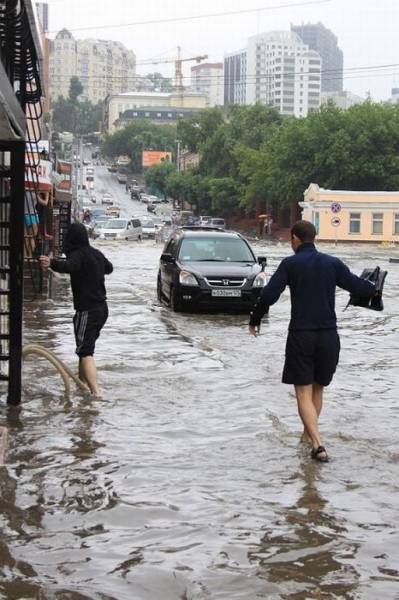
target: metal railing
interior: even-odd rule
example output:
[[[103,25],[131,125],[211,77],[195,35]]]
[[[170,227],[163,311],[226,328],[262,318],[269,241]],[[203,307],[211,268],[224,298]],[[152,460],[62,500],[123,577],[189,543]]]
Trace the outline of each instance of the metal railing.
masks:
[[[34,21],[31,0],[0,0],[0,189],[0,381],[8,381],[7,400],[9,404],[19,404],[21,397],[22,315],[23,307],[24,227],[24,215],[32,213],[36,210],[36,204],[29,209],[29,202],[25,202],[25,168],[28,168],[33,182],[33,200],[37,200],[37,161],[30,156],[31,163],[25,166],[26,144],[33,144],[40,136],[41,97],[42,93],[39,71],[40,47]]]

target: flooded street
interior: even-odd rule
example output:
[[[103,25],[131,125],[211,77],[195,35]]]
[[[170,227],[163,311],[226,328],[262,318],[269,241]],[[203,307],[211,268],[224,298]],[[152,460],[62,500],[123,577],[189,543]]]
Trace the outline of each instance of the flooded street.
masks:
[[[280,383],[289,311],[288,293],[273,307],[257,340],[247,335],[247,315],[176,314],[156,302],[156,273],[162,246],[149,242],[96,243],[116,267],[107,281],[110,315],[95,351],[104,399],[92,399],[73,390],[70,398],[63,397],[61,380],[44,361],[29,359],[24,368],[24,399],[21,411],[1,409],[0,424],[9,428],[9,448],[0,471],[0,597],[5,599],[200,600],[343,598],[369,600],[399,598],[399,450],[397,445],[399,364],[399,266],[386,262],[395,249],[357,246],[323,247],[344,259],[355,272],[377,264],[388,269],[384,314],[351,307],[343,313],[348,294],[339,291],[337,302],[342,348],[340,367],[327,395],[321,426],[332,461],[327,465],[314,464],[299,441],[301,431],[292,389]],[[71,317],[73,313],[68,281],[59,281],[54,301],[27,305],[25,320],[25,342],[41,343],[71,365],[76,365]],[[267,256],[271,273],[291,248],[259,242],[253,245],[257,254]],[[125,214],[145,211],[118,190]]]

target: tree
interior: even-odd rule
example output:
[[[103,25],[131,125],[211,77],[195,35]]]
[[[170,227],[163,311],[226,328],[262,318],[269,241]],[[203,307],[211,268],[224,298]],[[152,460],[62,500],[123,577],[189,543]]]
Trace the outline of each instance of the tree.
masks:
[[[106,136],[103,145],[102,150],[105,155],[112,158],[122,154],[128,155],[131,159],[132,168],[134,172],[139,172],[142,168],[142,154],[143,150],[157,150],[174,152],[176,141],[176,126],[171,124],[159,125],[146,120],[137,120],[111,135]]]
[[[333,105],[328,105],[302,119],[285,119],[269,140],[264,143],[258,151],[251,152],[240,146],[237,151],[241,174],[247,181],[245,200],[246,206],[253,206],[260,195],[281,207],[288,206],[298,202],[311,182],[315,182],[324,188],[362,190],[393,190],[399,187],[399,106],[376,104],[368,102],[345,111]]]
[[[145,179],[147,186],[155,191],[159,191],[164,197],[166,200],[167,194],[167,181],[169,176],[176,171],[176,165],[172,163],[168,162],[163,162],[147,169],[145,173]]]
[[[153,85],[154,91],[165,92],[173,92],[174,89],[172,81],[170,78],[165,78],[162,74],[158,72],[153,72],[155,73],[150,73],[145,76],[145,78],[151,81]]]
[[[181,142],[183,147],[193,152],[199,152],[202,146],[224,122],[223,111],[219,108],[213,108],[205,109],[190,117],[185,119],[181,119],[178,123],[177,128],[177,135]]]
[[[78,98],[83,92],[83,87],[80,81],[77,77],[72,77],[70,81],[69,96],[65,98],[61,96],[53,103],[52,112],[53,129],[58,132],[67,131],[83,135],[94,131],[98,131],[99,125],[102,119],[102,105],[100,102],[94,106],[90,101],[86,100],[79,101]]]

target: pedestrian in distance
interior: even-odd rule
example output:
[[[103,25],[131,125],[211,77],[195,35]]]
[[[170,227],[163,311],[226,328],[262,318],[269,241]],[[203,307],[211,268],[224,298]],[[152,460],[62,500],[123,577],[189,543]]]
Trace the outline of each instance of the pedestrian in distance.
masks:
[[[315,246],[316,229],[313,224],[307,221],[299,221],[291,228],[291,245],[295,254],[283,260],[263,290],[250,316],[249,329],[250,334],[256,337],[259,333],[261,320],[268,310],[279,298],[284,289],[289,285],[291,296],[291,317],[286,345],[285,362],[282,378],[283,383],[294,385],[299,415],[305,427],[301,440],[312,444],[311,458],[321,462],[328,462],[328,456],[320,436],[318,421],[322,409],[324,388],[330,384],[339,361],[340,344],[335,309],[335,292],[337,286],[355,295],[367,298],[374,297],[376,290],[374,284],[353,274],[340,259],[318,251]]]
[[[63,250],[67,259],[52,258],[45,256],[40,257],[41,266],[45,269],[50,268],[57,273],[70,273],[75,313],[73,320],[76,343],[76,353],[79,358],[79,378],[86,383],[94,396],[101,396],[97,380],[97,372],[94,358],[95,344],[108,317],[108,308],[106,298],[105,275],[113,272],[113,265],[100,251],[90,246],[87,230],[83,224],[73,223],[67,231]]]

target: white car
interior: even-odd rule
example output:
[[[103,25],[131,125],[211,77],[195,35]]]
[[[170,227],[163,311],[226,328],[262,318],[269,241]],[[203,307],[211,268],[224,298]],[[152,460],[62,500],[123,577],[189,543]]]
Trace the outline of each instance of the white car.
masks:
[[[111,195],[112,194],[104,194],[102,198],[102,204],[105,205],[113,205],[113,199]]]
[[[141,219],[141,225],[143,232],[143,238],[155,238],[155,235],[157,231],[157,229],[153,220],[145,217]]]
[[[110,219],[101,229],[99,237],[100,240],[141,240],[143,235],[141,223],[139,219],[122,219]]]

